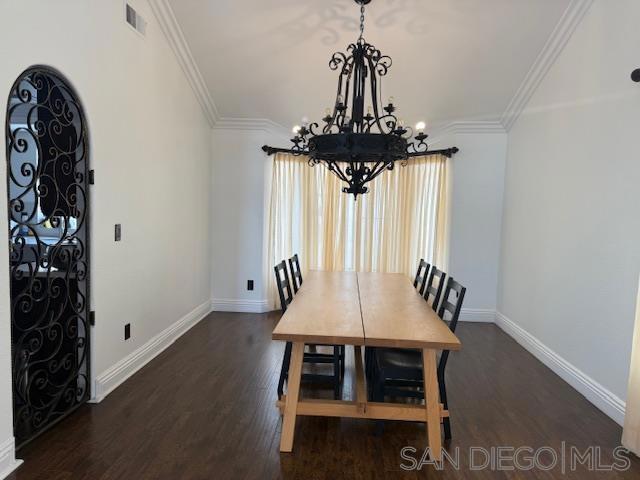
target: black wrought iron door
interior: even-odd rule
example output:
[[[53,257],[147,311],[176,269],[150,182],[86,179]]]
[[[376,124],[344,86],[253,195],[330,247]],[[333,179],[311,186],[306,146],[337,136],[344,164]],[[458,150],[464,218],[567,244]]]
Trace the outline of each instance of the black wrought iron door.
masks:
[[[6,145],[9,227],[12,355],[14,432],[19,447],[85,402],[89,395],[89,282],[88,167],[89,151],[87,131],[83,109],[73,89],[59,73],[47,67],[36,66],[27,70],[16,81],[9,95],[6,122]]]

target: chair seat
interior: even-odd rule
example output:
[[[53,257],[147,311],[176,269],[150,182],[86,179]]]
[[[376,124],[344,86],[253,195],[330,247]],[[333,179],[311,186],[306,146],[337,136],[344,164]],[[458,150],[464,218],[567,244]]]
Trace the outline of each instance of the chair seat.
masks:
[[[413,349],[401,349],[381,348],[376,350],[376,356],[377,366],[379,370],[386,378],[390,378],[412,380],[423,380],[423,366],[422,351]]]

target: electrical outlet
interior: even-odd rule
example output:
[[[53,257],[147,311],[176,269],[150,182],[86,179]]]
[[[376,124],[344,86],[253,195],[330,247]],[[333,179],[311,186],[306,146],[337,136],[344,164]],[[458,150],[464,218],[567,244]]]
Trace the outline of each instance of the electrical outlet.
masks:
[[[125,325],[124,330],[124,339],[127,340],[130,338],[131,334],[131,332],[130,323],[129,323]]]
[[[248,280],[247,283],[247,290],[251,291],[254,290],[254,281],[252,280]]]
[[[121,241],[121,224],[115,224],[114,235],[116,243],[117,242]]]

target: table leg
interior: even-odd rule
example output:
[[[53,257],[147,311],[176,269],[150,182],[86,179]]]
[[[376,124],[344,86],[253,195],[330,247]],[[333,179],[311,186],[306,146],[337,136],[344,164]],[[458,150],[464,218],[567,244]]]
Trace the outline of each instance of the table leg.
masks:
[[[436,355],[436,351],[432,349],[423,349],[423,364],[424,386],[426,409],[428,439],[430,451],[433,459],[439,461],[442,457],[441,422],[439,392],[437,374]]]
[[[293,342],[292,354],[288,377],[286,401],[284,409],[284,415],[281,436],[280,452],[291,452],[293,448],[293,443],[296,417],[296,413],[299,396],[300,385],[304,353],[304,343],[300,342]]]

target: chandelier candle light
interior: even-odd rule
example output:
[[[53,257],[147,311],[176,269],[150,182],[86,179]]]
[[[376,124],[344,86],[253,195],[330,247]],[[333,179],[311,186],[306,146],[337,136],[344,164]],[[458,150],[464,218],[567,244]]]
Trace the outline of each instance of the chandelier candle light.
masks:
[[[392,170],[398,160],[404,166],[410,157],[439,154],[450,157],[459,150],[455,147],[442,150],[430,151],[426,142],[428,135],[424,133],[425,123],[420,121],[416,126],[417,135],[395,115],[396,108],[392,96],[385,106],[380,99],[381,77],[385,76],[393,61],[363,38],[365,5],[372,0],[354,0],[360,7],[360,35],[356,42],[347,46],[347,53],[335,52],[329,62],[330,69],[339,71],[338,87],[334,107],[327,109],[321,130],[318,123],[310,123],[304,119],[302,125],[293,127],[292,147],[288,149],[263,146],[263,150],[268,154],[283,152],[299,155],[307,155],[311,166],[321,163],[349,186],[343,188],[343,193],[352,193],[354,198],[369,191],[365,185],[386,170]],[[365,112],[365,100],[368,94],[370,105]]]

